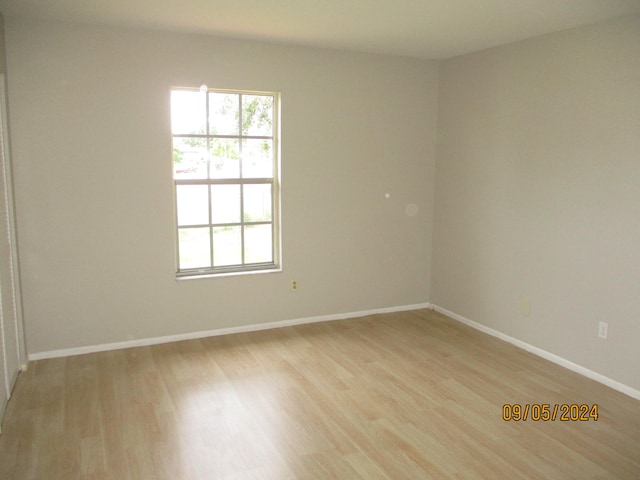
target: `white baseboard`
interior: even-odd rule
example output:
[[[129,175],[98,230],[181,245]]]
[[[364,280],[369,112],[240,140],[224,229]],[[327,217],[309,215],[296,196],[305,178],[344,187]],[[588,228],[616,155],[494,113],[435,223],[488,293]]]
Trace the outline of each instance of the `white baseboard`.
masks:
[[[10,399],[12,395],[13,389],[14,388],[19,374],[21,370],[16,370],[13,374],[11,379],[9,381],[9,390],[0,400],[0,435],[2,432],[2,423],[4,415],[5,410]]]
[[[158,337],[141,339],[56,350],[29,354],[29,361],[72,356],[76,355],[160,344],[186,340],[239,333],[243,333],[298,325],[362,317],[375,314],[389,313],[422,309],[431,309],[432,305],[428,303],[407,305],[360,311],[302,318],[265,323],[194,332]]]
[[[589,378],[636,399],[640,400],[640,391],[570,361],[564,358],[534,346],[462,316],[434,304],[432,308],[436,311],[473,328],[498,338],[545,359]]]

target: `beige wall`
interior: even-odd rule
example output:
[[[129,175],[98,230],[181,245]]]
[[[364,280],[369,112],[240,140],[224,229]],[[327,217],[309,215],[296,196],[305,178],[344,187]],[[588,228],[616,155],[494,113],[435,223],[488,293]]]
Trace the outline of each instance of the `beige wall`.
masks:
[[[261,44],[209,37],[122,30],[11,19],[6,21],[12,128],[26,323],[30,353],[258,323],[427,302],[433,303],[635,388],[640,389],[640,256],[640,140],[640,17],[635,16],[577,29],[436,63],[398,58]],[[280,91],[283,95],[283,227],[284,273],[175,282],[174,276],[168,92],[171,85],[200,85]],[[438,157],[435,211],[433,207],[436,105],[438,109]],[[597,323],[609,322],[609,340],[597,339]],[[416,218],[404,215],[409,202],[420,206]],[[523,298],[531,301],[531,316],[522,314]],[[293,278],[301,283],[295,295],[287,288]]]
[[[207,37],[6,19],[15,181],[22,262],[24,306],[29,353],[291,319],[422,303],[430,298],[430,263],[437,80],[437,64],[400,58],[280,46]],[[282,151],[283,273],[250,275],[176,282],[174,274],[174,243],[168,90],[172,85],[197,86],[204,83],[214,87],[282,91]],[[417,217],[404,214],[407,203],[419,206]],[[298,279],[299,292],[290,293],[289,282]]]
[[[433,303],[640,390],[640,17],[634,16],[497,48],[443,62],[440,70],[432,299]],[[605,341],[597,337],[598,321],[609,322],[609,339]],[[521,300],[531,299],[531,316],[522,315]]]

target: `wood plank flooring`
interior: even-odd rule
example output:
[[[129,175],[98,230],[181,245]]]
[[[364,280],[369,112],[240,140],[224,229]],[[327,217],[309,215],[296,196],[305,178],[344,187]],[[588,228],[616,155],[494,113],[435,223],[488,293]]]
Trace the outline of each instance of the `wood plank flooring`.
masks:
[[[7,409],[0,441],[0,479],[349,479],[640,479],[640,402],[498,340],[467,327],[428,309],[338,321],[32,362],[20,378]],[[502,408],[504,404],[599,404],[598,421],[503,421]]]

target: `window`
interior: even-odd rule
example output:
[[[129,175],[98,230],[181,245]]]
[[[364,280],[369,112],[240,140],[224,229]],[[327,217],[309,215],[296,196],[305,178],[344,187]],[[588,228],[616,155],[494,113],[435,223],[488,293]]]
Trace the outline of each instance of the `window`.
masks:
[[[278,119],[279,95],[275,93],[216,90],[203,86],[199,89],[176,88],[171,90],[171,112],[173,147],[173,159],[177,238],[177,276],[186,276],[279,269],[279,246]]]

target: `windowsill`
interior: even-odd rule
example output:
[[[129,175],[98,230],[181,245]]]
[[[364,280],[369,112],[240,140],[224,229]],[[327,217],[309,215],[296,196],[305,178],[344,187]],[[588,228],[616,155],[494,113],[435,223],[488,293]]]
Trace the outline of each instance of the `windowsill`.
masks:
[[[176,276],[177,281],[191,280],[202,279],[217,278],[234,276],[247,275],[263,274],[276,273],[282,273],[282,267],[273,267],[275,268],[242,271],[222,272],[218,273],[196,274],[192,275],[188,275]]]

